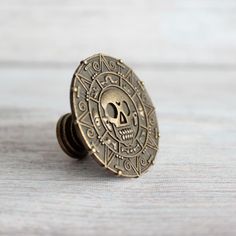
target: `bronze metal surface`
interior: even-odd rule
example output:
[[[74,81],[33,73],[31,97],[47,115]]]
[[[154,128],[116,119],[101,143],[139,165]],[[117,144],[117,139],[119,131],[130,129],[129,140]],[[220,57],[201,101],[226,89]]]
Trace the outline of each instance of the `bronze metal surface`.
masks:
[[[71,95],[70,93],[72,116],[68,114],[64,116],[59,120],[57,128],[57,134],[58,140],[63,150],[71,157],[78,158],[90,154],[96,161],[107,169],[120,176],[131,177],[138,177],[149,169],[154,163],[159,145],[159,131],[158,124],[154,107],[143,83],[129,67],[120,60],[112,57],[101,54],[97,54],[81,62],[74,74],[71,85]]]
[[[74,125],[72,121],[72,115],[68,113],[68,114],[63,115],[59,120],[57,124],[57,138],[60,145],[64,152],[71,157],[77,159],[84,157],[88,154],[87,153],[80,141],[78,137],[75,133],[75,129]]]

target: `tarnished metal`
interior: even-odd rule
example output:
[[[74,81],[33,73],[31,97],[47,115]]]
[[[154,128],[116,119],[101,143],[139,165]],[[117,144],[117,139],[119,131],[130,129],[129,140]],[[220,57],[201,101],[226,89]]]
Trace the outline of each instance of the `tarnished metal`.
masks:
[[[155,111],[154,107],[142,81],[141,82],[132,70],[120,60],[112,57],[101,54],[97,54],[81,62],[74,74],[72,81],[70,94],[72,115],[68,114],[64,116],[58,121],[57,130],[57,136],[60,144],[65,153],[74,158],[80,158],[88,154],[93,157],[96,161],[107,169],[120,176],[133,177],[138,177],[149,169],[154,163],[159,144],[159,130]]]

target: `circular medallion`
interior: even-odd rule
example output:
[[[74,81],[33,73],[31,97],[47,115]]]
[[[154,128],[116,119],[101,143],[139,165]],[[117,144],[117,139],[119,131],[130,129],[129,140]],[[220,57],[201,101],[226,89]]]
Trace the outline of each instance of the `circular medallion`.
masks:
[[[159,142],[159,130],[154,107],[148,94],[143,84],[131,69],[120,60],[107,56],[101,54],[97,54],[81,62],[74,74],[71,87],[71,102],[72,114],[75,121],[75,125],[76,131],[87,151],[102,165],[116,174],[128,177],[137,177],[148,170],[150,166],[154,164]]]

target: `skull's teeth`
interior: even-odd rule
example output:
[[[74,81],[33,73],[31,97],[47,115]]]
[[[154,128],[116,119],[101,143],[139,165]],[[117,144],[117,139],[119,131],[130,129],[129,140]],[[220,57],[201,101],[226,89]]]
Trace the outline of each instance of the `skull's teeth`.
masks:
[[[121,130],[120,129],[119,133],[121,136],[123,141],[125,141],[133,139],[133,130],[131,129],[126,129],[128,128]]]

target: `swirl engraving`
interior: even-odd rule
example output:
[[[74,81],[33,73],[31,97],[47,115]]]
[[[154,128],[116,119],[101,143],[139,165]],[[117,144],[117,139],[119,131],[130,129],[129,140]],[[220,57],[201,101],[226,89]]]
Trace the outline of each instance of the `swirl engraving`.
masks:
[[[115,69],[116,71],[116,65],[114,61],[110,61],[110,69],[114,71]]]
[[[100,69],[100,64],[96,61],[94,61],[93,64],[93,69],[98,72],[99,72],[101,68]]]
[[[79,104],[79,108],[81,111],[85,111],[86,109],[86,105],[82,100]]]
[[[129,160],[125,160],[124,162],[124,166],[125,170],[130,171],[132,167],[130,161]]]
[[[90,138],[94,138],[95,137],[95,133],[93,129],[91,128],[87,130],[87,136]]]
[[[148,165],[148,163],[147,159],[143,156],[144,157],[140,157],[140,163],[142,167],[143,165],[143,167]]]

